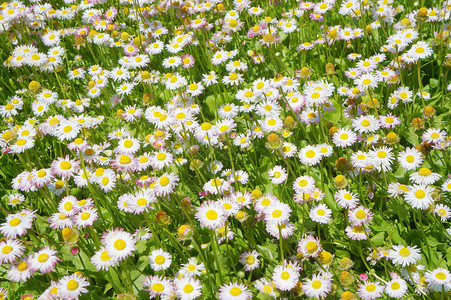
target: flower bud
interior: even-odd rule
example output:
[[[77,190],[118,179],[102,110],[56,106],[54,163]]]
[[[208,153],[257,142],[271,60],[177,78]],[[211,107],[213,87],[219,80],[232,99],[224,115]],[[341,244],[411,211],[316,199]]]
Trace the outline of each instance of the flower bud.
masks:
[[[430,118],[434,116],[436,112],[436,110],[431,106],[426,106],[424,109],[423,114],[424,118]]]
[[[28,88],[32,93],[35,93],[40,90],[41,86],[42,85],[38,82],[33,80],[29,83]]]

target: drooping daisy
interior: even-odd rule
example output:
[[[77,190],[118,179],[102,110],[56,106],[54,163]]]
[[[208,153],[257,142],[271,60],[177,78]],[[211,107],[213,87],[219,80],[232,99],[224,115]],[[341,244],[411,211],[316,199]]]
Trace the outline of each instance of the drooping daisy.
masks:
[[[441,178],[441,175],[433,172],[428,168],[423,167],[419,170],[418,171],[411,174],[410,173],[409,179],[415,183],[416,184],[431,185],[433,184]]]

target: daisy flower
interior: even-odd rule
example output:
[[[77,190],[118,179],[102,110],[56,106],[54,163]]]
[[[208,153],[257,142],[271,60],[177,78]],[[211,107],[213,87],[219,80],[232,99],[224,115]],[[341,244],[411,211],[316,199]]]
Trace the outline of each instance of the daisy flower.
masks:
[[[91,262],[97,270],[108,270],[109,267],[114,266],[118,263],[118,259],[111,256],[107,250],[103,247],[102,246],[99,250],[94,253],[90,260]]]
[[[173,296],[174,289],[172,280],[171,279],[156,275],[152,276],[148,276],[144,279],[143,283],[144,289],[150,292],[150,295],[151,299],[160,296],[169,297]]]
[[[384,146],[384,147],[378,149],[372,150],[369,153],[369,157],[371,158],[372,162],[377,170],[385,172],[390,171],[392,162],[394,158],[394,154],[392,153],[392,149]]]
[[[405,150],[400,152],[398,155],[398,161],[402,168],[406,169],[407,170],[412,170],[416,169],[422,164],[423,160],[422,154],[417,149],[413,148],[406,148]]]
[[[373,132],[380,128],[380,124],[379,120],[375,116],[369,115],[363,115],[359,117],[352,121],[352,125],[357,132],[362,133],[366,133]]]
[[[92,226],[93,224],[96,220],[98,216],[97,214],[97,210],[94,208],[85,208],[87,209],[82,209],[75,217],[74,224],[83,228],[84,228],[88,226]]]
[[[271,183],[277,185],[282,183],[285,182],[288,176],[288,175],[285,169],[282,167],[278,165],[272,168],[268,171],[268,175],[271,181]]]
[[[224,213],[222,206],[219,202],[211,201],[205,201],[199,206],[197,211],[195,215],[196,219],[201,223],[201,226],[210,228],[211,229],[216,229],[220,227],[224,226],[227,219],[226,215]]]
[[[385,293],[387,293],[390,297],[395,298],[401,298],[405,295],[408,290],[408,286],[406,282],[406,281],[401,278],[397,277],[399,278],[394,278],[388,282],[386,284],[385,289]]]
[[[418,41],[416,44],[412,45],[411,49],[407,51],[407,54],[416,60],[423,59],[428,57],[434,53],[432,49],[429,45],[429,44],[423,41]]]
[[[263,211],[264,213],[266,222],[270,223],[273,222],[279,224],[288,220],[290,216],[291,210],[289,206],[287,204],[279,202],[275,202],[268,207]]]
[[[301,161],[302,164],[306,165],[313,166],[317,164],[321,161],[322,157],[322,153],[318,146],[307,145],[299,151],[298,156]]]
[[[381,297],[384,291],[384,287],[382,286],[377,282],[371,282],[365,281],[365,282],[359,285],[357,293],[359,296],[366,300],[369,300],[376,299]]]
[[[247,271],[251,271],[259,267],[260,263],[260,261],[258,258],[259,254],[257,251],[253,250],[254,251],[246,252],[242,253],[240,257],[240,263],[243,264],[245,270]]]
[[[0,233],[9,238],[16,238],[17,236],[21,236],[27,233],[27,230],[31,228],[33,220],[30,216],[24,215],[20,213],[10,214],[6,216],[5,222],[0,225]]]
[[[162,249],[158,249],[152,251],[149,257],[149,260],[151,268],[155,271],[165,270],[170,267],[170,266],[172,262],[172,258],[170,254],[166,252]]]
[[[188,263],[182,265],[180,271],[189,276],[197,276],[201,275],[203,270],[205,270],[205,265],[202,263],[198,263],[197,259],[195,257],[191,257],[188,261]]]
[[[282,291],[288,291],[295,287],[298,284],[299,280],[299,274],[296,270],[289,266],[279,265],[277,265],[274,269],[272,273],[273,274],[272,279],[273,282],[278,289]]]
[[[277,297],[276,288],[273,282],[267,279],[263,278],[259,279],[254,282],[254,287],[261,293],[267,296],[268,297],[273,297],[273,298]]]
[[[242,284],[235,282],[231,282],[230,284],[226,284],[221,286],[219,290],[219,300],[244,300],[251,299],[252,297],[252,293],[248,290],[244,284]]]
[[[431,271],[429,271],[425,272],[426,281],[428,282],[428,288],[432,289],[433,291],[440,292],[448,292],[451,288],[451,273],[446,269],[442,268],[438,268]]]
[[[199,280],[192,277],[183,277],[185,278],[176,279],[175,282],[175,292],[176,296],[183,300],[191,300],[196,299],[200,297],[202,293],[202,285],[200,281]]]
[[[1,242],[0,243],[0,265],[4,264],[5,263],[13,263],[18,258],[22,256],[25,249],[25,248],[20,240],[8,239],[5,240]]]
[[[446,131],[440,129],[434,128],[430,128],[425,131],[422,136],[422,140],[431,143],[439,143],[444,141],[445,138],[446,140]]]
[[[157,196],[166,196],[173,192],[175,188],[178,184],[179,178],[175,173],[164,173],[156,180],[155,185],[155,192]]]
[[[318,204],[320,205],[311,208],[309,215],[311,219],[315,222],[322,224],[327,224],[331,219],[332,214],[332,210],[328,208],[325,204]]]
[[[106,251],[108,251],[108,254],[115,259],[122,260],[133,254],[135,249],[135,245],[136,241],[131,234],[121,229],[115,229],[107,232],[102,236],[102,242],[104,243]]]
[[[306,279],[306,281],[302,284],[302,288],[305,293],[306,297],[313,297],[318,299],[326,297],[329,292],[330,292],[332,287],[331,280],[319,274],[314,274],[312,278],[313,279]]]
[[[344,189],[341,189],[335,193],[334,198],[337,203],[338,204],[342,207],[351,209],[354,208],[359,200],[357,196],[354,194]]]
[[[441,204],[439,204],[435,207],[434,212],[435,214],[439,216],[442,222],[444,222],[449,221],[447,220],[451,218],[451,209],[447,205]]]
[[[313,177],[308,176],[304,175],[306,176],[301,176],[295,179],[295,181],[293,183],[293,188],[296,192],[297,193],[308,193],[312,192],[315,187],[315,181],[313,178]]]
[[[360,206],[348,212],[349,222],[350,220],[351,225],[356,226],[360,226],[368,223],[373,219],[373,215],[370,211],[370,210],[362,206]]]
[[[60,157],[56,159],[58,160],[53,161],[51,165],[51,169],[52,173],[63,178],[64,179],[68,179],[74,175],[79,169],[79,166],[80,162],[79,162],[74,159],[73,160],[69,159],[69,154],[68,156],[67,154],[65,158]]]
[[[90,285],[87,279],[77,272],[75,274],[62,277],[59,281],[58,288],[58,295],[70,299],[78,299],[79,296],[84,293],[86,293],[89,291],[85,288]]]
[[[395,264],[398,264],[404,267],[407,266],[414,264],[421,258],[421,254],[420,249],[419,250],[416,246],[410,247],[412,246],[395,245],[391,247],[393,248],[389,252],[389,256]]]
[[[332,139],[335,145],[344,148],[352,145],[356,142],[357,138],[357,136],[354,132],[349,129],[344,129],[340,128],[334,134]]]
[[[303,256],[308,257],[318,257],[318,256],[322,249],[319,239],[311,235],[309,235],[304,238],[301,239],[298,244],[297,251],[303,254]]]
[[[59,261],[62,261],[56,255],[58,252],[55,250],[51,249],[47,246],[44,247],[44,248],[36,252],[29,261],[30,265],[30,269],[34,271],[38,271],[38,270],[43,274],[53,271]]]
[[[428,208],[434,201],[433,197],[434,189],[433,187],[425,185],[414,185],[409,187],[408,191],[404,194],[404,200],[414,208],[420,209],[424,210]]]
[[[355,240],[366,240],[368,239],[365,227],[364,228],[364,225],[361,226],[357,225],[355,226],[347,226],[345,229],[346,234],[350,239]]]

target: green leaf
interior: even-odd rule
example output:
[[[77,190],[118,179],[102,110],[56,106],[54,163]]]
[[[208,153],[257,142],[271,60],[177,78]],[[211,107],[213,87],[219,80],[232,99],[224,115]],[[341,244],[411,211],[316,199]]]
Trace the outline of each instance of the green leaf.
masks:
[[[385,244],[385,232],[379,232],[371,238],[371,240],[374,244],[376,246],[381,246]]]
[[[429,84],[431,88],[436,88],[438,85],[438,79],[432,78],[430,80],[430,84]]]

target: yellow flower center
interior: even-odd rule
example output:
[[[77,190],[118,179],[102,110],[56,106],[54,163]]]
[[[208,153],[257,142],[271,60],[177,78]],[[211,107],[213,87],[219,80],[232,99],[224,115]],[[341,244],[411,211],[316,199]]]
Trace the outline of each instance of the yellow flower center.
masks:
[[[432,172],[427,168],[421,168],[418,172],[419,175],[422,176],[428,176],[432,174]]]
[[[422,190],[417,190],[414,194],[417,199],[423,199],[426,195],[426,193]]]
[[[165,260],[166,260],[164,256],[162,255],[157,255],[155,258],[155,263],[159,265],[160,265],[164,264]]]
[[[376,290],[376,286],[374,284],[370,284],[366,286],[366,290],[369,292],[374,292]]]
[[[126,246],[126,242],[122,239],[117,239],[114,243],[114,248],[118,250],[123,250]]]
[[[14,227],[20,224],[21,222],[22,221],[18,218],[14,218],[9,221],[10,226]]]
[[[7,245],[2,248],[2,253],[5,254],[10,254],[8,253],[12,252],[13,248],[11,246]]]
[[[399,250],[399,255],[403,256],[401,257],[406,257],[410,255],[410,250],[407,248],[405,247]]]
[[[183,289],[185,293],[189,294],[190,293],[194,290],[193,286],[191,284],[187,284],[183,287],[185,288]]]
[[[122,155],[119,160],[120,164],[124,165],[129,164],[131,163],[131,159],[130,157],[126,155]]]
[[[280,210],[274,210],[272,213],[272,217],[274,218],[278,218],[282,216],[282,211]]]
[[[61,169],[65,170],[69,170],[72,167],[70,162],[66,161],[62,161],[60,164]]]
[[[291,277],[290,276],[289,272],[284,271],[284,272],[281,273],[281,277],[283,280],[287,280]]]
[[[206,214],[207,219],[211,220],[212,221],[216,220],[218,217],[218,213],[214,210],[208,210]]]
[[[317,280],[316,280],[312,282],[312,287],[315,289],[319,289],[322,285],[321,281]]]
[[[308,150],[305,155],[306,155],[307,158],[313,158],[315,155],[316,154],[315,151],[311,150]]]
[[[164,290],[164,286],[160,283],[156,283],[152,285],[152,290],[156,292],[162,292]]]
[[[45,253],[43,253],[38,256],[38,260],[40,263],[44,263],[45,262],[49,259],[49,255]]]

